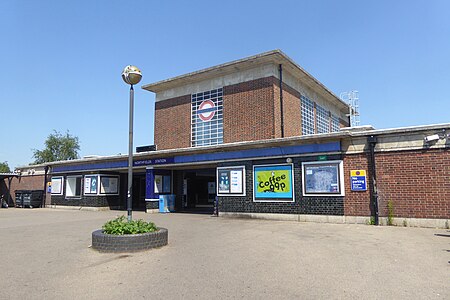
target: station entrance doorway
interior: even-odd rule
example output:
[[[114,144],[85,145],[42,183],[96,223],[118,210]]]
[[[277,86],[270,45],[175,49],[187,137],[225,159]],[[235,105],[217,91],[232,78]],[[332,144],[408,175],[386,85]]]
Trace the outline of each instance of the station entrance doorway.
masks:
[[[212,213],[214,208],[214,202],[216,195],[216,171],[215,167],[210,169],[185,170],[183,178],[183,210],[186,211]]]

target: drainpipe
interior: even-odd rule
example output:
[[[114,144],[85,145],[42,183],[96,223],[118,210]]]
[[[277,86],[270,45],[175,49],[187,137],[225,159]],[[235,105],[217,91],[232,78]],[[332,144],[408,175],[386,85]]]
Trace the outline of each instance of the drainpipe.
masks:
[[[44,171],[45,169],[44,182],[44,190],[42,202],[41,207],[45,208],[46,199],[47,189],[47,178],[48,174],[49,166],[45,166],[45,167]]]
[[[370,136],[366,139],[369,145],[369,171],[371,184],[370,187],[371,205],[372,203],[374,221],[375,225],[379,225],[379,218],[378,201],[377,184],[376,175],[375,152],[375,148],[377,141],[377,137],[375,136]]]
[[[281,137],[284,138],[284,120],[283,101],[283,97],[282,72],[282,64],[279,64],[279,78],[280,96],[280,105],[281,123]]]

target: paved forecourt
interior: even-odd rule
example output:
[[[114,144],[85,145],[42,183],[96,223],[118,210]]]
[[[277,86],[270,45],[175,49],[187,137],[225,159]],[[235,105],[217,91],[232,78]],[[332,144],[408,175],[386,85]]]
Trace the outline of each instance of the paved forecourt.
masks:
[[[99,229],[105,221],[125,212],[113,211],[76,211],[49,209],[11,209],[0,209],[0,239],[1,243],[0,294],[2,299],[135,299],[140,298],[159,299],[230,298],[269,299],[366,298],[370,299],[401,298],[450,299],[450,255],[450,230],[435,229],[326,224],[220,218],[203,215],[181,214],[147,214],[134,211],[134,217],[153,221],[169,230],[169,245],[162,248],[136,253],[112,254],[99,253],[90,248],[92,231]]]

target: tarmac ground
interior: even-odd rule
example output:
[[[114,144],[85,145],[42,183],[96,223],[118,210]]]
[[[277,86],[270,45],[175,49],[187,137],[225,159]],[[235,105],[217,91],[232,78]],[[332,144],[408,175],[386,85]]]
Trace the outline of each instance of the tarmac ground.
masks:
[[[169,230],[169,245],[158,249],[134,253],[108,254],[98,252],[90,248],[92,231],[100,228],[108,220],[127,213],[120,211],[81,211],[50,209],[26,209],[10,208],[0,210],[0,299],[221,299],[401,299],[450,299],[450,230],[422,228],[308,223],[237,219],[191,214],[149,214],[134,212],[132,218],[150,220]]]

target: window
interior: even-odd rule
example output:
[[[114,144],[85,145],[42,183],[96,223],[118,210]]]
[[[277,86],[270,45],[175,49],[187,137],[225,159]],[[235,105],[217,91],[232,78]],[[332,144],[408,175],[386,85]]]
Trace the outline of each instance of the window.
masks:
[[[80,176],[68,176],[66,179],[66,197],[81,197],[81,187],[82,177]]]
[[[330,132],[330,128],[329,113],[326,109],[318,105],[316,105],[316,115],[317,129],[317,133],[328,133]]]
[[[301,102],[302,124],[302,134],[304,135],[313,134],[315,133],[314,120],[314,102],[303,96],[301,96]]]
[[[201,146],[214,145],[223,143],[223,88],[213,90],[194,94],[191,97],[191,142],[192,147]]]
[[[157,194],[170,194],[171,192],[171,176],[169,175],[155,175],[154,180],[155,185],[154,188],[154,192]]]
[[[303,162],[302,165],[303,189],[303,196],[344,196],[343,180],[343,165],[342,161],[330,161],[326,162]]]
[[[52,177],[51,180],[51,194],[56,195],[62,195],[63,189],[63,177]]]
[[[339,117],[335,116],[336,115],[331,115],[331,130],[332,132],[336,132],[340,131],[340,126]]]

